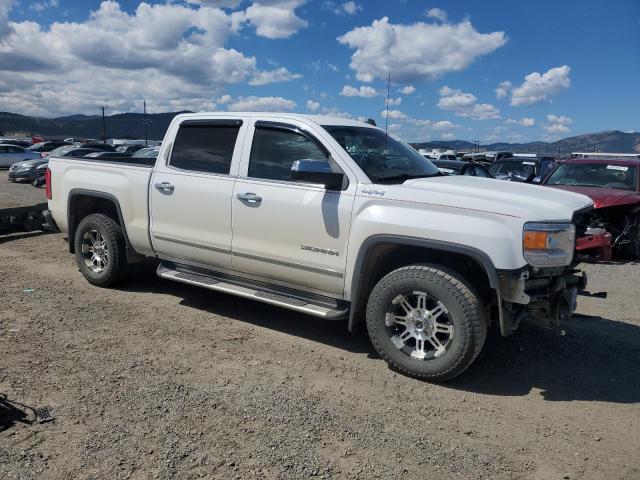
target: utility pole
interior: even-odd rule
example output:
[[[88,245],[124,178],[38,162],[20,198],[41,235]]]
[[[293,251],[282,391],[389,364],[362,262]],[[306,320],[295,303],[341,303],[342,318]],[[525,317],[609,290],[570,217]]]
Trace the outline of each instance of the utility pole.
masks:
[[[105,107],[103,106],[101,107],[102,113],[102,117],[103,137],[103,143],[107,144],[106,143],[106,126],[105,111]]]
[[[147,115],[146,104],[146,100],[143,101],[144,118],[144,122],[143,120],[144,125],[145,139],[145,147],[148,147],[148,124]]]

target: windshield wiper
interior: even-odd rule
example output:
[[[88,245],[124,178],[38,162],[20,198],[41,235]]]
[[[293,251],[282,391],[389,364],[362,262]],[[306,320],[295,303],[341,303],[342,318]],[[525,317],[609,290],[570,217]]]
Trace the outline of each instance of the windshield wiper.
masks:
[[[443,176],[442,172],[438,172],[433,174],[419,174],[413,175],[405,173],[397,175],[386,176],[384,177],[379,177],[376,179],[376,183],[382,183],[400,181],[401,183],[407,180],[411,179],[426,178],[438,176]]]

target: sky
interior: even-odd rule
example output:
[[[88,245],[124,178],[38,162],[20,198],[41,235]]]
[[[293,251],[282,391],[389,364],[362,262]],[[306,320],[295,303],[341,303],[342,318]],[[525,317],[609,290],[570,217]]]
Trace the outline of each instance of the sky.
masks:
[[[463,139],[485,143],[551,140],[603,130],[640,131],[640,0],[482,0],[421,1],[417,0],[170,0],[141,2],[130,0],[0,0],[0,111],[48,117],[76,114],[97,114],[103,104],[109,114],[140,111],[145,99],[150,113],[185,110],[278,111],[369,118],[410,141]]]

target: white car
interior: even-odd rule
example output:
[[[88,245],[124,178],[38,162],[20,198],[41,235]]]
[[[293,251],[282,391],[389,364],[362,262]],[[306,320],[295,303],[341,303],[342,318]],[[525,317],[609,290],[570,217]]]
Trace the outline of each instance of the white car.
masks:
[[[110,286],[127,279],[130,264],[149,256],[159,260],[159,277],[282,307],[329,320],[347,319],[351,330],[364,321],[375,349],[393,368],[417,377],[436,381],[451,379],[465,370],[481,352],[490,325],[497,324],[504,336],[512,333],[524,316],[555,326],[574,311],[576,294],[587,283],[574,269],[575,229],[572,219],[592,204],[588,197],[555,189],[463,176],[446,176],[406,143],[369,124],[340,118],[277,113],[200,113],[177,115],[169,127],[155,164],[79,158],[51,158],[47,174],[48,224],[66,234],[82,275],[93,285]]]

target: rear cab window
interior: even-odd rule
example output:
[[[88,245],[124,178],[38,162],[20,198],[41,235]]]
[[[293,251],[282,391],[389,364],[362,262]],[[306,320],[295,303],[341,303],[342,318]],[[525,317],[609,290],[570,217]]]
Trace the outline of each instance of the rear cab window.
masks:
[[[176,136],[169,161],[169,166],[175,168],[188,171],[228,175],[230,171],[235,145],[242,122],[233,120],[227,121],[210,121],[188,120],[181,124]]]

